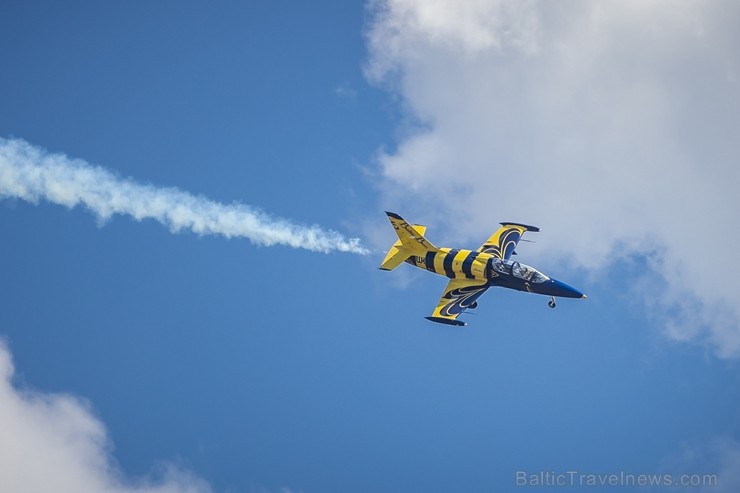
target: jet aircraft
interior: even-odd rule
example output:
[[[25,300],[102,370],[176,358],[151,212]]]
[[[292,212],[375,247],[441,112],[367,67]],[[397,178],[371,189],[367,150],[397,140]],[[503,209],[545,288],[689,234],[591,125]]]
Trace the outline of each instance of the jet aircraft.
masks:
[[[457,318],[467,309],[474,309],[478,306],[477,299],[490,287],[496,286],[550,296],[548,307],[555,308],[555,297],[576,298],[587,298],[582,292],[560,281],[549,277],[529,266],[509,258],[515,254],[515,249],[524,232],[540,232],[538,227],[512,222],[500,223],[501,227],[476,251],[436,247],[425,238],[426,227],[421,225],[410,225],[398,214],[386,212],[389,219],[399,238],[386,255],[379,269],[391,271],[404,262],[422,269],[451,278],[431,317],[424,317],[433,322],[465,327],[466,323]]]

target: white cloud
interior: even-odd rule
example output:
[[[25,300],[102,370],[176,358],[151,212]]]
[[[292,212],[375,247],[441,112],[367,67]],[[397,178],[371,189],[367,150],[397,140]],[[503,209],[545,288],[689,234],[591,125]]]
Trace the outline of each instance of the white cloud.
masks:
[[[361,254],[367,253],[357,238],[346,238],[337,232],[314,226],[300,226],[283,219],[273,217],[242,204],[222,204],[173,188],[161,188],[137,183],[130,179],[121,179],[104,169],[79,160],[73,160],[61,154],[51,154],[20,139],[0,139],[0,198],[7,197],[17,198],[35,203],[42,199],[69,207],[84,205],[103,221],[115,214],[126,214],[137,220],[153,219],[169,227],[172,231],[189,230],[199,234],[218,234],[228,237],[244,237],[259,245],[269,246],[277,244],[323,252],[340,251]]]
[[[718,475],[718,488],[707,487],[702,491],[717,491],[727,493],[740,491],[740,443],[734,440],[725,437],[717,439],[714,445]]]
[[[722,357],[740,356],[740,264],[734,256],[740,236],[735,224],[740,204],[736,189],[740,180],[740,47],[740,5],[734,2],[606,1],[557,2],[388,0],[372,4],[373,17],[367,32],[369,55],[366,72],[369,79],[399,94],[410,122],[395,151],[382,153],[379,159],[387,203],[417,220],[418,215],[448,225],[456,234],[480,240],[499,220],[516,220],[542,226],[537,248],[525,252],[548,264],[560,259],[597,271],[628,255],[648,255],[652,268],[646,302],[671,338],[708,340]]]
[[[685,443],[673,454],[665,458],[661,466],[662,470],[671,473],[678,484],[684,475],[688,476],[684,480],[695,485],[693,490],[702,492],[735,493],[740,490],[740,443],[729,435],[713,437],[702,442],[692,443]],[[671,491],[686,491],[686,486],[677,486],[666,490]],[[656,490],[665,492],[666,488],[656,488]]]
[[[0,340],[0,421],[2,428],[0,443],[0,491],[23,493],[208,493],[212,491],[207,483],[191,474],[171,466],[165,466],[162,479],[156,480],[133,480],[126,478],[116,466],[111,455],[111,444],[103,424],[92,415],[86,402],[70,395],[46,393],[17,388],[13,383],[14,369],[10,353]]]

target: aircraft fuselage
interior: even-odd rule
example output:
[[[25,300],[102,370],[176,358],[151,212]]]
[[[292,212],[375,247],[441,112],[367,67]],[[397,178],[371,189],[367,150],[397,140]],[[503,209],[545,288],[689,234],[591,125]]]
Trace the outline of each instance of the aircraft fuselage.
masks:
[[[547,276],[535,269],[523,263],[511,260],[503,260],[487,253],[461,249],[441,248],[437,251],[428,251],[425,256],[413,256],[408,258],[406,262],[419,268],[453,279],[472,279],[486,280],[489,286],[496,286],[555,297],[584,298],[584,294],[578,290],[562,282]]]

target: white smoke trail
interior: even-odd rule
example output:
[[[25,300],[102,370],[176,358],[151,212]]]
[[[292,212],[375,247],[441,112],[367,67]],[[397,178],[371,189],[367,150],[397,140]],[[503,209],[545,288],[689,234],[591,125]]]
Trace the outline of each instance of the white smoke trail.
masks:
[[[35,204],[41,199],[72,208],[79,204],[84,205],[103,221],[115,214],[126,214],[138,220],[152,218],[174,231],[189,230],[200,235],[219,234],[228,238],[235,237],[247,238],[255,244],[267,246],[282,245],[322,252],[338,251],[365,254],[370,252],[361,246],[358,238],[346,238],[340,233],[315,226],[301,226],[284,219],[275,218],[243,204],[223,204],[173,188],[161,188],[118,177],[103,168],[78,159],[71,159],[62,154],[51,154],[20,139],[0,139],[0,198],[18,198]]]

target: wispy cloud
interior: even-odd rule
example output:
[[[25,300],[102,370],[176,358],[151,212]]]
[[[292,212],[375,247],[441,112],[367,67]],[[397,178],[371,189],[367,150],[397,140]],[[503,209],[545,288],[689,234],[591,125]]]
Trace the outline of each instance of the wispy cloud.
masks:
[[[129,215],[137,220],[153,219],[170,228],[173,232],[188,230],[201,235],[215,234],[227,237],[241,237],[263,246],[281,245],[321,252],[339,251],[360,254],[368,253],[357,238],[348,238],[337,232],[316,226],[297,225],[285,219],[277,218],[243,204],[223,204],[174,188],[166,188],[138,183],[129,178],[120,178],[104,168],[92,165],[80,159],[72,159],[62,154],[53,154],[19,139],[0,139],[0,198],[12,197],[35,203],[44,200],[69,207],[84,205],[101,220],[107,220],[115,214]]]
[[[18,388],[13,385],[14,369],[10,353],[4,343],[0,339],[0,422],[2,426],[2,439],[0,443],[0,491],[11,492],[44,493],[48,492],[69,493],[211,493],[212,489],[205,481],[188,472],[169,465],[162,466],[159,479],[129,479],[118,469],[110,454],[112,448],[104,426],[90,411],[87,403],[71,395],[53,394]]]
[[[678,481],[683,473],[695,477],[687,479],[696,481],[697,486],[693,490],[702,492],[733,493],[740,491],[740,443],[731,435],[719,435],[699,441],[682,443],[678,449],[664,459],[661,467],[668,472],[672,473]],[[687,491],[686,486],[677,486],[673,488],[656,488],[655,491]],[[701,479],[706,475],[714,475],[717,480],[713,483],[714,478],[707,478],[702,484]]]
[[[636,255],[648,259],[646,307],[671,338],[706,341],[723,357],[740,357],[740,265],[736,253],[740,232],[735,226],[740,205],[736,189],[740,179],[740,59],[738,55],[740,10],[734,2],[682,3],[660,0],[614,2],[589,0],[563,3],[493,0],[376,0],[367,34],[369,57],[365,72],[370,80],[400,95],[409,125],[393,152],[381,152],[379,161],[386,206],[399,209],[415,220],[442,223],[457,236],[481,239],[499,220],[517,220],[542,226],[537,248],[518,253],[542,255],[544,263],[562,260],[595,271],[614,265],[618,259]]]

